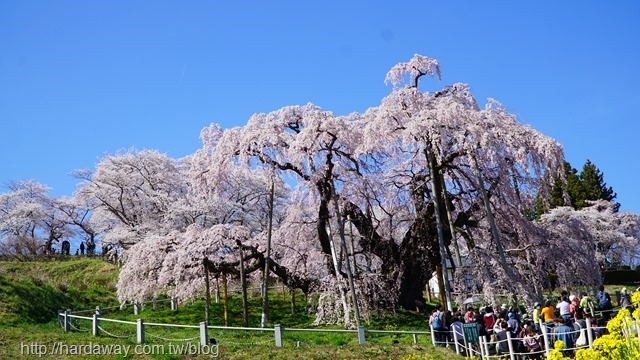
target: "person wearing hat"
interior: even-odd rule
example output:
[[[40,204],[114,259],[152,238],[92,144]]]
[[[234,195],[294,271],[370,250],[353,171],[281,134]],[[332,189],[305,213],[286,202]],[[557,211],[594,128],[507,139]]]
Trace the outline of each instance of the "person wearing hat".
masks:
[[[507,304],[502,304],[500,310],[498,314],[498,317],[502,318],[506,320],[507,320],[508,311],[508,307]]]
[[[514,335],[515,336],[518,332],[520,327],[520,323],[519,322],[516,318],[514,313],[513,312],[509,312],[508,314],[508,318],[507,323],[509,327]]]

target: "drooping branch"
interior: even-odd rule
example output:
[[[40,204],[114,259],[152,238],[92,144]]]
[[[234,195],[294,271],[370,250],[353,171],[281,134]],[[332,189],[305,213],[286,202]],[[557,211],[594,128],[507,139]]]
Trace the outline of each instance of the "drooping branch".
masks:
[[[293,273],[287,268],[281,265],[272,258],[269,258],[269,269],[288,286],[291,288],[301,289],[304,293],[308,293],[315,280],[302,277]],[[240,248],[248,253],[244,255],[244,261],[249,264],[244,270],[246,275],[264,269],[266,259],[264,253],[260,252],[256,246],[240,245]],[[226,262],[216,263],[209,260],[206,265],[211,273],[225,273],[236,277],[240,277],[240,260]]]

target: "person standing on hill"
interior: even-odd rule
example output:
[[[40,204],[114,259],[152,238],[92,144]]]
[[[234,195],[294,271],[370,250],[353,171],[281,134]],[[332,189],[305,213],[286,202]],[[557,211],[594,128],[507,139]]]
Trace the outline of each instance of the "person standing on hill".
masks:
[[[534,325],[535,331],[538,332],[540,331],[540,325],[539,325],[541,318],[541,305],[537,302],[535,302],[533,308],[532,314],[532,318]]]
[[[446,346],[446,341],[447,335],[446,337],[447,330],[444,324],[444,314],[442,310],[442,307],[434,308],[431,316],[429,320],[430,325],[433,330],[433,335],[435,339],[436,346]]]
[[[572,317],[570,310],[570,303],[568,297],[564,294],[561,298],[560,302],[556,305],[556,307],[559,311],[560,317],[564,320],[565,324],[568,324],[568,322]]]
[[[606,323],[611,317],[611,311],[613,308],[611,300],[609,293],[605,291],[604,285],[600,285],[597,297],[598,301],[598,306],[601,312],[602,318]]]
[[[594,316],[594,302],[593,297],[589,296],[586,292],[582,292],[581,294],[580,305],[584,310],[585,312],[591,314],[589,315]]]
[[[619,304],[621,308],[626,308],[630,310],[631,311],[633,310],[633,306],[631,302],[631,298],[629,293],[627,289],[623,287],[620,292],[621,293],[620,304]]]
[[[485,310],[484,319],[485,327],[489,335],[493,335],[493,328],[497,320],[497,316],[494,314],[493,309],[491,306],[487,306]]]
[[[555,309],[552,304],[550,300],[546,301],[545,306],[541,311],[541,313],[543,320],[548,328],[552,328],[553,326],[553,322],[555,318]]]
[[[573,327],[569,326],[563,318],[557,318],[553,321],[555,322],[555,326],[553,329],[553,333],[554,341],[560,340],[565,343],[565,349],[563,353],[570,356],[573,354],[573,350],[575,347],[575,331]]]
[[[465,323],[471,323],[475,321],[475,312],[473,306],[471,306],[467,309],[469,310],[466,312],[464,317]]]

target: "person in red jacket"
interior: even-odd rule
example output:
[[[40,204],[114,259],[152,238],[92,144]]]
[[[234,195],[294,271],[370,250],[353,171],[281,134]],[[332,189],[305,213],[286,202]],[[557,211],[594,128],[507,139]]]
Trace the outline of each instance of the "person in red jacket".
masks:
[[[487,306],[485,311],[486,311],[484,315],[484,322],[488,333],[490,336],[493,332],[493,328],[497,319],[497,317],[493,311],[493,309],[491,306]]]

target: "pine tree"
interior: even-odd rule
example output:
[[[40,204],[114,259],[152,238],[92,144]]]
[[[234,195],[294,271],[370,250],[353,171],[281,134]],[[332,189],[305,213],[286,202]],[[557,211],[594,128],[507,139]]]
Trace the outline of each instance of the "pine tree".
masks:
[[[561,206],[566,205],[565,202],[562,180],[560,176],[556,175],[554,179],[554,183],[551,189],[551,198],[549,203],[551,209]]]
[[[570,204],[565,200],[563,189],[563,184],[560,177],[556,176],[550,191],[549,210],[545,206],[539,194],[536,203],[535,213],[532,217],[540,221],[540,216],[552,209],[563,206],[571,206],[575,209],[578,210],[588,206],[587,201],[601,200],[613,201],[617,196],[612,187],[608,187],[604,181],[604,177],[601,171],[588,159],[581,172],[571,166],[570,162],[564,161],[564,167],[566,182],[566,190],[570,200]],[[616,212],[619,210],[620,204],[615,201],[614,208]]]
[[[609,201],[613,201],[618,195],[613,191],[612,187],[608,187],[604,180],[602,172],[589,160],[587,160],[580,175],[581,188],[583,192],[584,196],[581,200],[583,201],[590,200],[596,200],[601,199]],[[614,208],[616,212],[619,210],[620,204],[616,202]]]
[[[576,209],[582,208],[586,206],[585,200],[586,198],[582,184],[580,176],[578,173],[577,169],[573,168],[570,163],[565,161],[564,168],[565,166],[565,176],[567,180],[567,192],[571,201],[571,205]]]
[[[556,175],[550,191],[550,198],[548,204],[548,208],[543,200],[543,196],[539,193],[536,197],[535,210],[531,210],[531,214],[527,215],[530,219],[540,220],[542,214],[548,213],[550,209],[563,206],[568,206],[567,202],[564,195],[564,185],[560,176]],[[569,163],[565,161],[564,164],[564,169],[567,179],[568,187],[571,188],[571,183],[575,189],[576,179],[579,180],[576,174],[577,170],[573,169]],[[572,199],[571,192],[569,189],[570,199]]]

